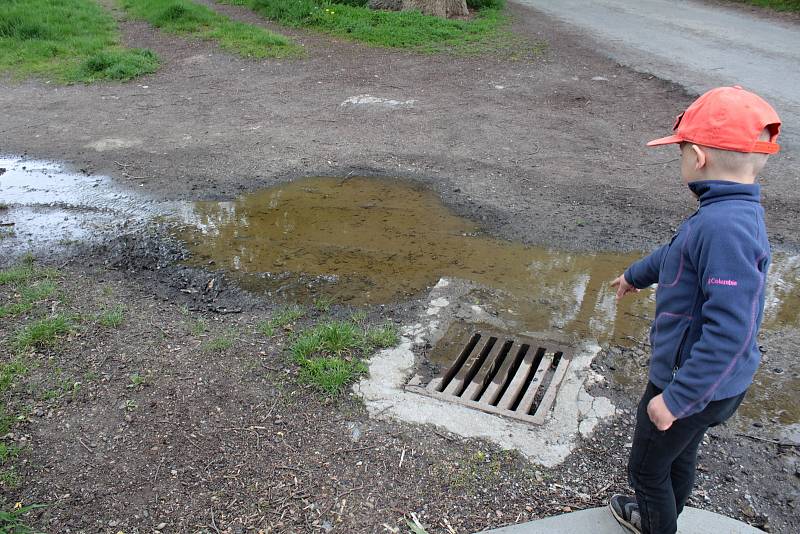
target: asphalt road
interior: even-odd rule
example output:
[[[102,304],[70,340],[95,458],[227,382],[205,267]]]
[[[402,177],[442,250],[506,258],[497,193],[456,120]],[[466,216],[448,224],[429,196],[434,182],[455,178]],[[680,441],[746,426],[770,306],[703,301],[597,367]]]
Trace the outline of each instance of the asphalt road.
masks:
[[[677,83],[698,94],[715,86],[739,84],[759,94],[771,102],[781,116],[784,126],[781,142],[788,153],[800,153],[800,24],[769,19],[741,10],[684,0],[514,0],[541,11],[574,27],[596,41],[598,48],[620,63]]]

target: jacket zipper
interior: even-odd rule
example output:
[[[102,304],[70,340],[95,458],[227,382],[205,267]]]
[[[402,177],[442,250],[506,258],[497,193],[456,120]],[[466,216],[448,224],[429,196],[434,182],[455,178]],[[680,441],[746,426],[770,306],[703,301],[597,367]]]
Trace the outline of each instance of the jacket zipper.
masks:
[[[676,354],[672,371],[672,379],[674,380],[675,376],[678,371],[680,367],[680,359],[685,343],[687,339],[691,324],[687,326],[683,335]]]

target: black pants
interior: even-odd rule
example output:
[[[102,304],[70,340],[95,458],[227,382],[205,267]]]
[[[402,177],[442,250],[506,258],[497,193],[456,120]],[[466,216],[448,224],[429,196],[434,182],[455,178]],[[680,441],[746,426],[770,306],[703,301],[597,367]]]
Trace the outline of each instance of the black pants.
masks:
[[[649,382],[638,407],[635,432],[628,468],[629,483],[635,491],[642,520],[642,530],[644,534],[674,534],[677,530],[677,519],[689,497],[694,483],[698,448],[707,429],[725,421],[734,413],[744,398],[744,393],[738,396],[709,403],[703,411],[682,419],[676,420],[669,429],[660,432],[647,415],[647,406],[650,400],[662,392],[653,384]]]

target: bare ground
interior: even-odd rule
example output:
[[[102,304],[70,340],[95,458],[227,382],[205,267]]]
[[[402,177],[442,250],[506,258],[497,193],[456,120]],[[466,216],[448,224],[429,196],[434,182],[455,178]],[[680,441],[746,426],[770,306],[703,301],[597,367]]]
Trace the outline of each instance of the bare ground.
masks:
[[[296,371],[284,353],[287,331],[268,338],[256,331],[256,324],[271,315],[265,308],[231,316],[187,311],[188,300],[155,298],[146,277],[106,269],[67,267],[62,274],[63,298],[54,301],[58,312],[85,317],[59,348],[28,355],[31,370],[11,399],[12,405],[26,406],[24,419],[13,432],[12,441],[25,447],[17,467],[22,486],[3,490],[6,499],[49,505],[31,516],[35,525],[48,532],[150,532],[159,527],[164,532],[370,532],[407,531],[404,520],[414,513],[430,532],[467,532],[603,504],[611,494],[626,490],[624,470],[636,399],[613,381],[594,392],[613,396],[621,414],[587,440],[558,468],[549,469],[531,464],[518,455],[477,440],[466,440],[438,429],[370,419],[357,397],[329,400],[296,382]],[[741,437],[728,428],[715,429],[703,448],[697,488],[692,504],[770,527],[775,532],[794,532],[798,525],[791,493],[797,463],[793,449]],[[121,302],[125,303],[125,319],[119,328],[103,328],[90,318]],[[400,320],[400,311],[370,310],[370,321]],[[232,347],[211,351],[209,343],[222,337],[234,339]],[[24,319],[3,321],[0,332],[7,337]],[[297,330],[320,318],[312,316],[293,326]],[[349,311],[335,307],[330,314],[343,315]]]
[[[212,45],[164,35],[140,23],[124,23],[126,42],[155,49],[166,63],[159,73],[133,83],[59,87],[39,81],[5,82],[0,97],[0,151],[69,162],[92,173],[106,173],[159,199],[225,198],[299,176],[358,173],[410,177],[429,185],[455,210],[478,221],[492,234],[529,243],[587,250],[648,249],[693,207],[678,180],[673,151],[645,151],[643,141],[663,134],[691,97],[675,86],[616,65],[594,51],[594,44],[532,11],[512,6],[516,28],[549,43],[545,55],[524,61],[420,55],[365,47],[300,31],[287,32],[305,44],[310,56],[306,60],[253,62],[224,54]],[[283,352],[283,334],[268,340],[253,329],[275,304],[255,301],[235,315],[205,314],[206,330],[198,334],[196,306],[174,285],[198,283],[186,272],[165,283],[163,271],[133,273],[84,266],[80,259],[64,268],[69,311],[88,314],[123,301],[127,319],[119,329],[106,330],[89,321],[59,349],[30,356],[37,365],[12,400],[32,409],[11,438],[26,446],[20,460],[21,487],[2,489],[6,501],[47,502],[49,507],[35,513],[35,524],[48,532],[150,532],[163,523],[163,532],[317,532],[380,532],[398,528],[413,511],[432,532],[466,532],[600,504],[611,494],[625,489],[624,467],[636,394],[610,380],[605,392],[627,411],[580,446],[560,469],[546,470],[487,444],[444,434],[436,429],[370,420],[356,398],[329,401],[298,385]],[[782,532],[797,532],[797,450],[745,437],[730,429],[718,429],[705,445],[695,504]],[[771,162],[765,178],[765,203],[773,243],[797,249],[798,172],[788,154]],[[354,110],[339,106],[349,96],[364,94],[419,102],[410,110]],[[372,320],[401,319],[416,305],[413,301],[370,311]],[[203,350],[207,340],[234,332],[235,346],[218,353]],[[252,22],[261,20],[238,7],[217,7]],[[6,338],[17,326],[18,320],[3,320],[0,332]],[[143,384],[130,388],[133,372],[147,378]]]

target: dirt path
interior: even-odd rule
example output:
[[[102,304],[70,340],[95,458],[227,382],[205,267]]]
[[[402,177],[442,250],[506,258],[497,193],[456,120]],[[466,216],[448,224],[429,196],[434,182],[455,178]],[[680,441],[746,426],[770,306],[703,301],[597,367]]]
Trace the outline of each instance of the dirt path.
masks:
[[[427,56],[370,48],[295,31],[310,53],[308,60],[253,62],[224,54],[213,46],[162,34],[141,23],[124,24],[129,44],[154,48],[166,61],[160,73],[128,84],[58,87],[33,81],[17,84],[5,81],[0,99],[2,151],[69,162],[90,172],[104,172],[121,178],[124,164],[131,186],[160,198],[221,198],[301,175],[358,173],[413,177],[433,187],[451,207],[481,222],[488,230],[507,238],[566,248],[646,249],[663,237],[694,205],[678,183],[671,150],[646,150],[642,142],[666,132],[676,112],[691,99],[682,89],[649,76],[632,72],[590,50],[593,43],[561,31],[564,27],[527,8],[512,7],[517,28],[549,43],[544,55],[533,61],[506,62],[492,59]],[[770,165],[765,176],[769,227],[775,244],[798,245],[793,216],[798,206],[798,172],[785,157]],[[403,101],[416,100],[411,109],[388,109],[377,106],[341,106],[348,97],[364,94]],[[255,18],[244,9],[229,7],[225,11]]]

